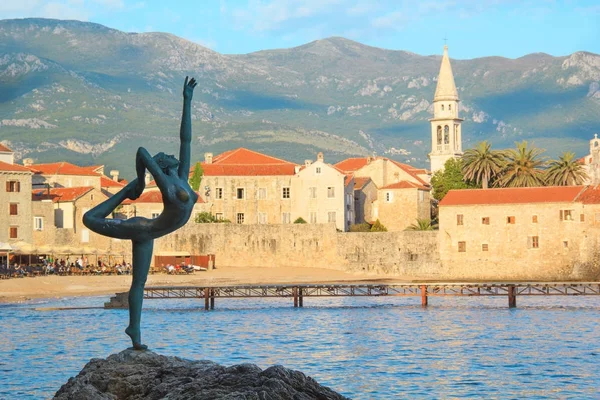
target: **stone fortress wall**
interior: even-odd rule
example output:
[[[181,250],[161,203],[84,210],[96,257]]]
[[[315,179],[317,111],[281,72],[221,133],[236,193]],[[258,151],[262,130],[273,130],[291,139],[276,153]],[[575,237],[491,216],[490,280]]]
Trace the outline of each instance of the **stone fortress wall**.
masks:
[[[217,266],[280,267],[303,267],[330,268],[353,272],[371,272],[386,277],[407,280],[425,280],[458,281],[484,279],[488,281],[527,280],[553,281],[572,280],[592,280],[600,278],[598,245],[594,242],[582,247],[587,253],[575,254],[569,261],[559,260],[553,264],[546,263],[547,258],[521,260],[517,257],[502,263],[471,259],[466,262],[457,262],[453,259],[442,260],[440,256],[440,236],[444,232],[401,232],[359,233],[337,232],[333,224],[253,225],[221,224],[188,224],[181,229],[156,241],[155,252],[186,251],[192,254],[215,254]]]

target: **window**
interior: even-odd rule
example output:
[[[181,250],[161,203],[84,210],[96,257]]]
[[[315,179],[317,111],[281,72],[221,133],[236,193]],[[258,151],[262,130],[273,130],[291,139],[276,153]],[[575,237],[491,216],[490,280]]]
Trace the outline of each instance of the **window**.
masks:
[[[289,187],[286,187],[282,188],[282,198],[285,199],[289,199],[290,197],[290,189]]]
[[[529,236],[528,239],[528,248],[539,248],[539,237],[537,236]]]
[[[267,199],[267,193],[266,188],[259,188],[258,191],[258,198],[259,200],[263,200]]]
[[[222,213],[215,213],[215,216],[217,220],[224,220],[224,214]]]
[[[580,214],[580,222],[585,222],[585,216],[584,214]]]
[[[18,227],[14,226],[11,226],[9,232],[9,238],[14,239],[18,238]]]
[[[223,188],[218,188],[220,187],[216,188],[215,189],[215,199],[222,199],[223,197]]]
[[[258,223],[261,224],[266,224],[267,222],[267,215],[268,214],[259,212],[258,215]]]
[[[532,223],[538,223],[538,217],[537,215],[533,215],[532,218]]]
[[[463,225],[463,216],[462,214],[458,214],[457,217],[457,225]]]
[[[573,219],[573,211],[575,210],[560,210],[559,214],[560,216],[560,220],[563,221],[572,221]]]
[[[393,192],[386,192],[386,202],[389,203],[393,201]]]
[[[488,217],[483,217],[482,220],[482,224],[485,225],[489,225],[490,223],[490,218]]]
[[[488,244],[482,244],[482,251],[487,252],[488,250]]]
[[[38,216],[34,217],[34,229],[38,231],[42,231],[43,229],[43,217],[36,217]]]
[[[287,212],[285,212],[281,214],[282,218],[281,219],[283,224],[289,224],[291,221],[291,214]]]
[[[6,192],[20,192],[20,182],[18,181],[7,181],[6,184]]]
[[[442,145],[442,130],[441,126],[437,126],[437,143],[438,145]]]
[[[310,212],[310,223],[317,223],[317,213],[315,212]]]
[[[449,144],[449,127],[450,126],[446,125],[444,127],[444,144]]]
[[[317,188],[315,187],[310,187],[309,190],[309,198],[316,199],[317,197]]]
[[[458,252],[466,252],[466,242],[464,241],[459,241],[458,244]]]
[[[245,197],[245,192],[244,188],[237,188],[236,194],[236,198],[239,199],[244,199]]]
[[[336,212],[328,212],[328,222],[331,223],[333,222],[334,224],[336,221]]]
[[[335,196],[335,187],[328,187],[327,190],[327,197],[330,198],[334,198]]]
[[[245,223],[244,222],[244,213],[237,213],[236,218],[236,223],[241,224]]]
[[[155,211],[151,213],[151,218],[154,219],[158,218],[160,216],[160,212],[155,212]]]
[[[567,241],[563,241],[563,246],[564,248],[568,248],[569,244],[569,242]]]
[[[10,203],[9,206],[9,215],[18,215],[18,203]]]
[[[507,224],[515,224],[515,216],[508,216],[507,219]]]
[[[444,106],[442,103],[441,108],[441,110],[444,111]]]
[[[81,233],[81,242],[84,243],[88,243],[89,241],[89,230],[85,229],[83,229]]]
[[[452,107],[450,103],[448,106],[448,110],[451,111],[452,109]]]
[[[425,192],[420,190],[418,192],[418,196],[419,202],[421,202],[425,201]]]
[[[316,167],[316,174],[321,174],[322,170],[321,171],[321,167]]]

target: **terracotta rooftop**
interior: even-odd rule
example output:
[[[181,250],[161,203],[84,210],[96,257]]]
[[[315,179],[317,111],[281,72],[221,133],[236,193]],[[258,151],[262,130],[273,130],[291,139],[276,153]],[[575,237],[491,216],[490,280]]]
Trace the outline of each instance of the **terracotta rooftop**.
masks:
[[[10,153],[14,152],[9,148],[1,143],[0,144],[0,152],[12,152]]]
[[[75,187],[71,188],[60,188],[40,189],[33,190],[32,195],[32,200],[35,201],[47,200],[51,200],[55,203],[60,202],[71,202],[76,200],[90,191],[93,190],[93,187]]]
[[[430,190],[430,187],[426,186],[416,183],[404,180],[393,184],[391,184],[381,188],[382,189],[411,189]]]
[[[122,203],[124,204],[149,203],[163,203],[162,193],[158,190],[150,190],[152,191],[147,191],[143,193],[138,199],[134,200],[126,200]],[[204,201],[199,195],[196,204],[204,203]]]
[[[244,148],[227,151],[214,157],[212,164],[201,163],[205,176],[265,176],[294,175],[296,164]],[[189,173],[193,173],[194,166],[192,166]]]
[[[82,167],[66,162],[56,162],[58,163],[38,164],[34,164],[28,167],[31,171],[37,174],[54,175],[69,175],[92,176],[99,176],[99,174],[89,169],[89,167]]]
[[[27,168],[23,166],[16,164],[11,164],[0,161],[0,171],[5,172],[27,172],[31,173],[30,169]]]
[[[578,200],[585,204],[600,204],[600,187],[598,186],[588,186],[586,190],[579,196]]]
[[[354,190],[359,190],[363,188],[371,179],[367,177],[355,177],[355,181]]]
[[[345,173],[352,173],[360,169],[365,166],[369,163],[369,157],[364,157],[360,158],[349,158],[340,162],[334,165],[339,169]],[[387,160],[391,162],[400,168],[422,185],[427,186],[429,185],[420,178],[419,178],[417,174],[427,173],[425,169],[416,168],[407,164],[400,163],[400,162],[383,157],[379,157],[370,161],[372,162],[379,160]]]
[[[105,188],[110,187],[118,187],[120,188],[126,186],[127,182],[123,180],[119,180],[119,182],[113,180],[103,175],[101,175],[101,180],[100,178],[101,186],[101,187]]]
[[[551,187],[515,188],[480,189],[450,190],[438,206],[475,205],[525,204],[536,203],[574,202],[586,187],[580,186],[553,186]]]
[[[352,182],[353,176],[350,174],[345,176],[344,185],[347,186]]]

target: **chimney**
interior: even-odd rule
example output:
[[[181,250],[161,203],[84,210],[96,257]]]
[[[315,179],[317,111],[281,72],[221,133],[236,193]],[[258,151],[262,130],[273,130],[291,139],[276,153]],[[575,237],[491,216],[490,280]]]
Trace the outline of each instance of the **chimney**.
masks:
[[[150,173],[146,171],[144,179],[146,185],[150,183],[152,177]]]
[[[110,173],[110,175],[112,179],[114,182],[118,182],[119,180],[119,171],[117,170],[111,170]]]
[[[24,159],[23,160],[23,165],[26,167],[30,167],[34,163],[32,158],[26,158]]]
[[[317,155],[317,161],[324,162],[324,156],[322,152],[319,152]]]
[[[296,175],[297,174],[301,171],[300,170],[301,166],[296,165],[294,169]]]
[[[367,159],[367,164],[369,164],[373,161],[373,157],[372,156],[368,156]]]
[[[305,166],[307,167],[311,165],[312,163],[312,161],[310,160],[305,160],[304,163]]]
[[[213,153],[205,153],[205,164],[212,164],[213,160]]]

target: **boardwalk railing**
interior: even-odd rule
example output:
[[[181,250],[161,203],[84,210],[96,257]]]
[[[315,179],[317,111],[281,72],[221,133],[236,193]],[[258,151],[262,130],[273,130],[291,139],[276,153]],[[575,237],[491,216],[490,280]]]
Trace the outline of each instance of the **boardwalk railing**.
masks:
[[[523,282],[521,283],[408,283],[386,284],[324,284],[223,286],[213,287],[181,286],[157,287],[146,287],[144,293],[144,299],[175,299],[188,298],[205,299],[205,310],[214,309],[215,298],[291,298],[295,307],[303,307],[304,297],[359,297],[404,296],[421,297],[421,306],[428,306],[428,297],[445,296],[507,296],[509,307],[516,307],[516,296],[600,296],[600,282]],[[127,293],[119,293],[105,304],[105,308],[127,308]]]

